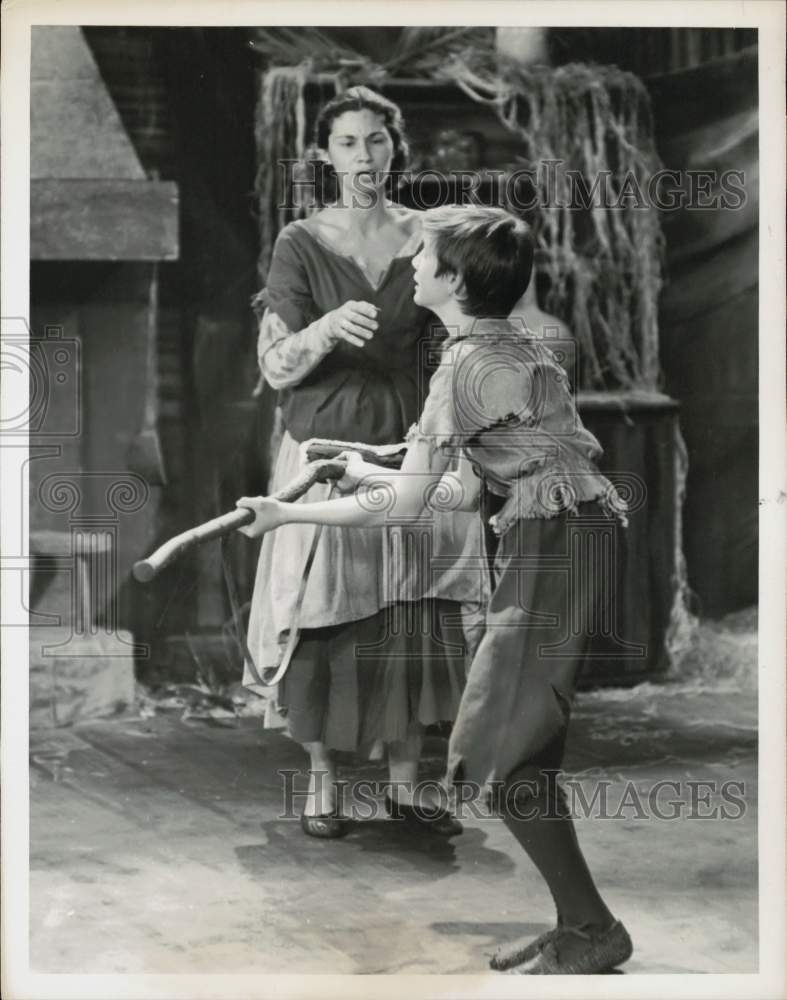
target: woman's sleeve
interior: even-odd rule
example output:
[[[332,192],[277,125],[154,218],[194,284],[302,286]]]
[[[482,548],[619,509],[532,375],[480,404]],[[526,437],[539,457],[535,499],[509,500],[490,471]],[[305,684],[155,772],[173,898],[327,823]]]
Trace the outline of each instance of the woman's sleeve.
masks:
[[[330,333],[328,320],[325,316],[301,330],[291,331],[279,314],[268,308],[264,312],[259,331],[258,342],[258,361],[261,373],[270,386],[277,390],[300,383],[333,348],[334,342]]]
[[[260,294],[257,301],[265,307],[260,326],[258,341],[258,361],[262,375],[272,388],[280,389],[297,384],[305,378],[333,348],[334,342],[329,329],[329,321],[326,316],[321,316],[312,296],[311,287],[304,263],[292,233],[286,227],[280,234],[275,244],[265,289]]]

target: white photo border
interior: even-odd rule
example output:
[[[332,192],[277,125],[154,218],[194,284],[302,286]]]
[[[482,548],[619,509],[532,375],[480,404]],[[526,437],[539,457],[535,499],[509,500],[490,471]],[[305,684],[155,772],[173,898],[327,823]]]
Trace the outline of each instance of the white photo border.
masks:
[[[785,697],[785,533],[787,506],[785,411],[785,7],[770,0],[649,0],[552,0],[401,0],[387,5],[376,0],[292,0],[286,4],[265,0],[137,0],[133,3],[81,0],[5,0],[2,6],[2,52],[0,88],[2,107],[2,272],[0,317],[29,319],[29,200],[30,28],[34,25],[181,25],[185,26],[482,24],[536,26],[750,27],[759,29],[760,202],[759,311],[760,380],[759,739],[759,973],[748,975],[639,975],[523,980],[489,973],[476,976],[120,975],[42,975],[29,971],[28,676],[28,639],[25,628],[2,629],[3,696],[2,701],[2,995],[11,1000],[26,998],[204,998],[377,997],[526,997],[717,998],[773,998],[785,995]],[[1,440],[3,510],[19,504],[19,485],[7,479],[17,460]],[[18,520],[0,518],[0,543],[3,555],[24,553]],[[0,403],[3,414],[24,412],[26,392],[17,379]],[[1,588],[0,621],[6,621],[11,595]]]

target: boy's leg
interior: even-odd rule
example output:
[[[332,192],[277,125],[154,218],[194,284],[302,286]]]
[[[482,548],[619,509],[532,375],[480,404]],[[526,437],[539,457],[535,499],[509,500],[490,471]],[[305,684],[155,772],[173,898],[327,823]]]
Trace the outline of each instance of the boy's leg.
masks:
[[[526,852],[547,883],[555,903],[559,922],[565,925],[588,928],[592,932],[606,930],[615,920],[599,893],[578,842],[574,823],[569,811],[565,796],[555,780],[555,775],[541,776],[538,793],[517,798],[506,806],[503,817],[505,824]]]
[[[606,971],[627,960],[631,953],[631,942],[624,928],[615,919],[598,891],[578,842],[575,827],[564,795],[556,781],[556,773],[545,775],[530,768],[526,784],[534,791],[507,799],[503,809],[504,821],[545,880],[554,900],[557,912],[557,927],[534,942],[518,942],[500,949],[491,962],[493,968],[527,974],[594,973]]]

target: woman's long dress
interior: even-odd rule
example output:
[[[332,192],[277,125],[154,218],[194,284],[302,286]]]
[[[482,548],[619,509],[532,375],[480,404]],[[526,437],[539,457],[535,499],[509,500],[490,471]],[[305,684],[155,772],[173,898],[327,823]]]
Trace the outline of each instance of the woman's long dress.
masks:
[[[247,667],[244,683],[270,698],[267,725],[286,724],[290,735],[301,743],[321,741],[333,749],[379,751],[381,743],[407,740],[415,723],[423,725],[454,718],[464,683],[467,654],[461,607],[480,609],[488,595],[481,527],[477,515],[434,513],[412,528],[364,529],[322,528],[297,617],[300,637],[289,669],[277,692],[255,686]],[[301,443],[314,437],[379,444],[400,443],[420,411],[438,350],[430,332],[436,318],[413,303],[412,257],[417,247],[415,239],[392,261],[376,287],[355,262],[322,242],[308,221],[287,225],[277,240],[263,300],[266,307],[260,346],[262,370],[269,347],[276,343],[276,374],[267,373],[278,388],[284,430],[270,486],[271,493],[292,480],[302,467]],[[296,616],[296,602],[316,528],[304,525],[286,525],[263,538],[251,609],[248,644],[258,670],[278,666]],[[323,316],[349,300],[369,301],[378,308],[378,330],[361,349],[342,341],[325,353]],[[330,487],[315,485],[302,500],[325,499]],[[411,558],[395,557],[406,550]]]

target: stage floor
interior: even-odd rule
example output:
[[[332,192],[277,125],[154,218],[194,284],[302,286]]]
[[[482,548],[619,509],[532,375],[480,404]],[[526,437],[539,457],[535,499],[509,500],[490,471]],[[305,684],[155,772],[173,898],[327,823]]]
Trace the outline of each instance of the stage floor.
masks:
[[[552,904],[541,881],[499,819],[469,818],[462,836],[450,841],[415,833],[384,817],[358,822],[344,840],[323,842],[303,836],[296,819],[282,818],[282,785],[278,771],[305,767],[301,749],[251,718],[210,723],[159,712],[150,718],[128,717],[31,734],[31,970],[56,973],[480,973],[496,943],[545,930],[553,922]],[[566,767],[570,785],[591,800],[599,779],[609,780],[606,818],[578,821],[579,835],[602,891],[631,932],[636,951],[624,972],[751,972],[757,970],[756,696],[733,686],[714,688],[702,681],[578,695]],[[366,761],[343,764],[343,777],[385,780],[384,768]],[[427,744],[423,775],[439,775],[444,742],[434,737]],[[689,812],[707,814],[720,805],[727,809],[728,819],[688,818]],[[682,783],[662,789],[654,801],[654,785],[662,779]],[[733,789],[722,799],[721,783],[743,782]],[[702,791],[702,782],[715,782],[715,792]]]

